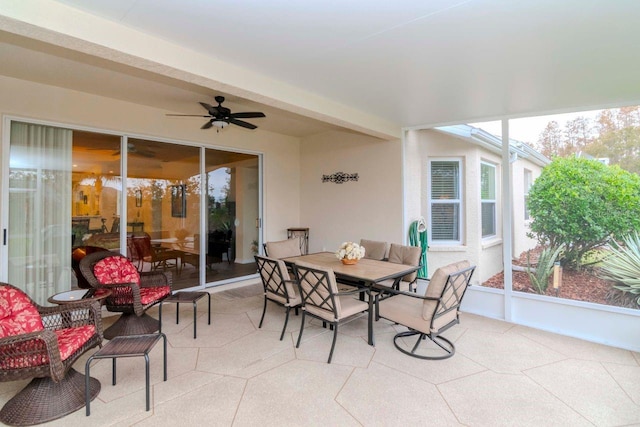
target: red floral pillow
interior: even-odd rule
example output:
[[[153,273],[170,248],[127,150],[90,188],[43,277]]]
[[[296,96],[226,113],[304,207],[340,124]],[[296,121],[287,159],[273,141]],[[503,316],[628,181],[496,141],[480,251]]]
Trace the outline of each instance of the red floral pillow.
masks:
[[[0,338],[32,332],[44,330],[41,316],[26,294],[19,290],[8,286],[0,286]]]
[[[123,256],[112,256],[103,259],[96,263],[94,267],[94,274],[99,283],[104,285],[128,283],[140,283],[140,277],[139,273],[133,264]]]

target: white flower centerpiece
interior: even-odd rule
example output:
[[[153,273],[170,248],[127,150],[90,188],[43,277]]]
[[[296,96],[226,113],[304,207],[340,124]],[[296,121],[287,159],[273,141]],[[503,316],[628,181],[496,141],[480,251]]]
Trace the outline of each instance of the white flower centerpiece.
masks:
[[[365,254],[365,248],[356,243],[352,242],[344,242],[335,254],[337,258],[341,260],[343,264],[356,264]]]

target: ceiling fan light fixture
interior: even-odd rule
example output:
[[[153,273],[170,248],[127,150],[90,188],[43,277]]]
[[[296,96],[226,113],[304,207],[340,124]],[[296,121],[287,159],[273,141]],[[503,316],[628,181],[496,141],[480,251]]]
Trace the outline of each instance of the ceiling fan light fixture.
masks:
[[[223,129],[229,125],[229,122],[222,120],[213,120],[212,123],[213,126]]]

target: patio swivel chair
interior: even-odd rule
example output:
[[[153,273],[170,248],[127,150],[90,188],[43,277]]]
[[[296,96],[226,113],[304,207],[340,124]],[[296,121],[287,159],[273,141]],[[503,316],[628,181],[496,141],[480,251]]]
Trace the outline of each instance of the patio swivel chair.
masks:
[[[98,252],[85,256],[80,263],[80,269],[83,276],[92,287],[98,289],[107,289],[111,291],[111,295],[106,298],[104,304],[108,311],[123,313],[119,319],[103,332],[106,339],[121,335],[148,334],[159,330],[159,321],[146,313],[147,310],[167,297],[171,294],[171,274],[159,271],[139,272],[131,261],[122,255],[111,252]]]
[[[334,331],[332,344],[327,363],[331,363],[337,337],[339,323],[363,312],[368,312],[368,342],[373,344],[372,314],[373,300],[370,296],[368,288],[361,288],[346,292],[338,292],[335,275],[332,269],[326,269],[309,263],[297,262],[294,267],[302,301],[302,314],[301,325],[296,347],[299,348],[304,328],[305,316],[309,315],[330,324]],[[368,302],[359,300],[357,296],[363,293],[369,294]]]
[[[476,266],[470,266],[468,260],[448,265],[437,270],[432,277],[426,291],[425,295],[385,288],[384,291],[392,296],[381,300],[376,298],[376,321],[381,317],[405,326],[410,330],[394,335],[394,346],[403,353],[413,357],[432,360],[446,359],[454,355],[455,347],[453,343],[441,335],[446,330],[459,323],[459,307]],[[436,344],[435,353],[430,349],[421,353],[417,353],[419,345],[427,339]],[[402,340],[413,336],[418,336],[417,340],[410,351],[402,344]]]
[[[268,300],[283,306],[286,310],[285,320],[280,339],[282,341],[285,333],[291,308],[295,308],[296,314],[298,314],[298,308],[301,304],[301,300],[298,288],[295,280],[291,280],[286,267],[283,261],[256,255],[254,255],[263,284],[265,300],[262,315],[259,326],[261,329],[265,315]]]
[[[58,419],[85,406],[85,376],[71,367],[75,361],[88,350],[101,344],[103,338],[99,304],[88,301],[53,307],[41,307],[21,290],[7,283],[0,283],[0,382],[32,379],[26,386],[6,403],[0,411],[0,422],[10,425],[34,425]],[[98,379],[90,378],[90,399],[95,398],[101,389]]]

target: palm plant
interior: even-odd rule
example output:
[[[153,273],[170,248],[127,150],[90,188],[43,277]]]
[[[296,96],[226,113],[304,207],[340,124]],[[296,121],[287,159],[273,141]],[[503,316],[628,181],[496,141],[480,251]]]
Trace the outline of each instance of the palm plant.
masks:
[[[544,249],[540,254],[536,268],[532,269],[530,264],[529,253],[527,253],[527,264],[526,271],[529,277],[531,283],[534,287],[537,293],[541,294],[545,294],[548,286],[549,278],[552,272],[554,264],[559,255],[564,248],[564,244],[562,244],[556,248],[550,247]]]
[[[637,231],[623,238],[623,245],[613,241],[611,250],[611,254],[602,261],[601,271],[602,271],[601,277],[613,281],[617,283],[614,288],[630,294],[636,299],[636,303],[640,306],[640,236]]]

